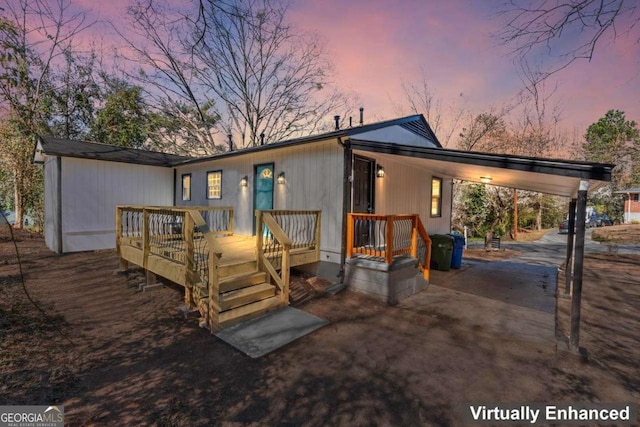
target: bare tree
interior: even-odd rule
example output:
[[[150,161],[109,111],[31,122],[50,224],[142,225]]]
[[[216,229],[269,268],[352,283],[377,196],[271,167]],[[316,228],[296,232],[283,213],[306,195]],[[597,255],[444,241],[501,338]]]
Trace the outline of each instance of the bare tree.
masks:
[[[401,85],[404,99],[395,105],[396,113],[401,115],[409,112],[415,114],[424,114],[427,121],[438,138],[445,147],[449,146],[454,135],[460,131],[460,126],[464,117],[468,112],[466,101],[463,94],[460,93],[458,101],[451,101],[445,103],[441,97],[437,96],[436,92],[430,85],[425,71],[421,69],[421,80],[416,83],[410,83],[403,81]]]
[[[552,68],[537,78],[543,78],[568,66],[575,61],[582,59],[590,61],[594,56],[596,49],[603,39],[615,39],[622,33],[640,42],[640,12],[637,0],[575,0],[571,1],[545,0],[509,0],[501,13],[505,20],[505,27],[497,35],[502,42],[513,46],[513,51],[521,60],[542,51],[546,54],[557,57],[558,61]]]
[[[499,153],[500,152],[506,152],[504,147],[508,145],[508,136],[506,123],[504,119],[507,110],[503,110],[498,112],[493,111],[479,114],[475,117],[470,115],[459,136],[458,145],[459,149],[467,151],[479,151]]]
[[[197,13],[196,5],[183,4],[174,9],[166,2],[150,0],[141,0],[129,7],[128,14],[131,20],[133,35],[121,33],[123,39],[128,43],[130,52],[126,58],[135,63],[135,71],[128,76],[147,89],[146,94],[149,101],[155,107],[164,123],[159,126],[160,132],[153,137],[155,147],[178,152],[209,154],[222,150],[214,141],[215,126],[219,118],[211,94],[198,77],[198,72],[191,56],[192,47],[187,40],[195,30],[194,26],[189,17]]]
[[[241,145],[257,145],[263,132],[267,141],[277,141],[303,132],[312,132],[320,125],[325,117],[345,103],[338,92],[329,90],[331,70],[330,63],[317,36],[296,30],[286,22],[287,6],[278,0],[252,0],[220,2],[209,0],[202,2],[200,19],[196,23],[199,32],[193,34],[194,60],[199,71],[198,76],[210,92],[215,94],[217,102],[223,106],[220,123],[226,133],[234,134],[241,139]]]
[[[0,145],[0,161],[11,169],[14,186],[14,206],[16,214],[16,226],[22,226],[24,212],[29,205],[33,206],[41,190],[41,172],[31,164],[31,155],[36,134],[47,129],[47,121],[50,110],[50,102],[54,88],[51,77],[53,68],[77,35],[93,23],[88,22],[84,13],[74,12],[69,0],[7,0],[0,3],[0,7],[5,13],[0,19],[0,115],[4,122],[0,128],[4,143]]]
[[[206,152],[220,151],[225,148],[227,135],[232,134],[236,146],[258,145],[264,133],[266,143],[321,129],[328,116],[347,107],[346,97],[331,88],[331,66],[318,37],[293,29],[286,21],[287,7],[278,0],[197,0],[179,4],[158,0],[140,0],[128,10],[135,32],[146,41],[143,45],[131,44],[134,59],[143,65],[136,78],[150,87],[149,96],[164,116],[180,119],[191,132],[186,135],[178,135],[178,140],[197,140]],[[223,134],[219,141],[214,142],[215,134]]]

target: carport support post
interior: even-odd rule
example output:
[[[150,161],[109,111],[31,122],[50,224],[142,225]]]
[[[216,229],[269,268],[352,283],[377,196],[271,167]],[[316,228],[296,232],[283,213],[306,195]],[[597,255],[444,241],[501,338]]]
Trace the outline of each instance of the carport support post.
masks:
[[[571,285],[573,273],[573,258],[574,240],[574,236],[576,208],[576,199],[574,198],[570,200],[568,216],[569,214],[568,226],[567,249],[567,254],[565,268],[565,289],[564,291],[565,295],[569,295],[571,291]]]
[[[581,181],[579,187],[577,200],[576,225],[575,258],[574,262],[573,275],[571,321],[571,328],[569,342],[570,349],[578,354],[579,351],[579,340],[581,300],[583,273],[584,253],[586,218],[586,211],[587,193],[589,185],[588,181]]]

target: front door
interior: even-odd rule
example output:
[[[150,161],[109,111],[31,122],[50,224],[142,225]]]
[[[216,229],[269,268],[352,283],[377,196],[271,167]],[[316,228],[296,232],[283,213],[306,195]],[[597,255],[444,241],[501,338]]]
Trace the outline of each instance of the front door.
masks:
[[[369,214],[374,213],[374,197],[375,183],[374,179],[375,161],[364,157],[354,156],[353,169],[353,213],[364,213]],[[355,228],[354,245],[358,247],[367,247],[376,246],[373,240],[374,234],[373,230],[374,222],[369,220],[359,220],[354,224]]]
[[[353,166],[354,171],[353,188],[353,213],[374,213],[374,194],[375,184],[374,179],[375,160],[363,157],[355,156]]]
[[[254,165],[254,210],[269,210],[273,209],[273,197],[274,181],[273,177],[274,165],[273,163]],[[255,216],[253,217],[254,224],[253,228],[255,234]]]

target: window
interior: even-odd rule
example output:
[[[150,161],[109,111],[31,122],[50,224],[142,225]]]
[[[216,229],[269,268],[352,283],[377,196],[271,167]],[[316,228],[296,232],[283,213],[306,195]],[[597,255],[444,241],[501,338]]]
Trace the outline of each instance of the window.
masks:
[[[191,200],[191,174],[183,174],[182,177],[182,200],[185,201]]]
[[[207,199],[221,199],[221,191],[222,171],[211,171],[207,173]]]
[[[431,217],[441,217],[442,199],[442,179],[440,178],[433,177],[431,187]]]
[[[631,199],[632,197],[632,201],[636,202],[640,201],[640,194],[636,193],[637,194],[632,194]]]

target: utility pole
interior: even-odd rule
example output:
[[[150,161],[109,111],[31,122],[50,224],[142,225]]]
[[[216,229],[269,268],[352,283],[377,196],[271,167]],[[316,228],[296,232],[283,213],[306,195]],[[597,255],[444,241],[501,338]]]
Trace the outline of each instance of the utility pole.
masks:
[[[518,208],[517,201],[518,203],[517,189],[513,188],[513,196],[514,216],[513,221],[514,225],[513,234],[513,239],[517,241],[518,235]]]

